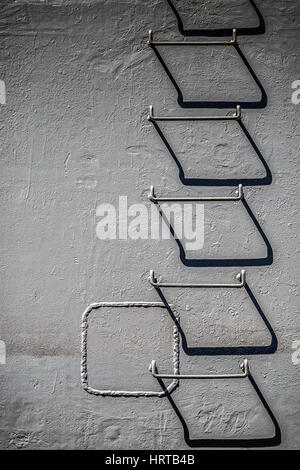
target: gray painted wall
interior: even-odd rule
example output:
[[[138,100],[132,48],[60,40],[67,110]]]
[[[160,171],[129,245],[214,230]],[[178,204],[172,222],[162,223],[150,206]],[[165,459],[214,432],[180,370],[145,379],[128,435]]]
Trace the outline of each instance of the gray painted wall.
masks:
[[[295,0],[256,0],[267,27],[264,34],[240,36],[239,43],[249,68],[234,47],[160,48],[160,54],[181,89],[184,101],[251,102],[243,108],[242,127],[236,122],[211,122],[161,123],[160,128],[183,168],[180,181],[178,167],[154,126],[146,120],[149,103],[154,105],[156,114],[216,114],[233,112],[232,105],[224,109],[183,109],[177,104],[178,93],[152,50],[146,44],[148,28],[153,28],[157,38],[180,39],[176,18],[167,1],[30,0],[1,2],[1,78],[6,84],[6,104],[1,105],[1,339],[7,345],[6,365],[0,364],[1,392],[0,448],[117,449],[187,449],[191,446],[211,445],[201,439],[234,439],[233,445],[244,445],[238,439],[266,439],[274,435],[274,425],[257,392],[261,393],[274,414],[281,431],[281,449],[299,449],[299,365],[292,363],[293,342],[299,340],[299,208],[299,108],[291,102],[293,80],[300,79],[299,50],[299,2]],[[80,384],[80,315],[90,302],[127,300],[160,301],[159,295],[146,279],[151,268],[168,281],[207,282],[230,282],[242,266],[247,270],[249,289],[163,289],[163,295],[179,312],[186,343],[180,352],[181,372],[236,372],[241,359],[248,356],[254,380],[182,381],[172,396],[172,403],[166,398],[103,398],[87,394]],[[91,323],[90,379],[94,387],[161,390],[159,385],[146,369],[151,359],[160,359],[161,369],[170,370],[172,318],[161,311],[118,310],[95,311]],[[188,253],[183,264],[175,240],[99,240],[96,236],[96,207],[102,203],[118,204],[119,195],[128,195],[128,204],[147,202],[148,187],[154,183],[158,194],[190,195],[233,194],[236,184],[231,181],[251,179],[245,186],[246,203],[205,203],[205,234],[203,250]],[[176,5],[186,28],[252,28],[259,22],[249,0],[177,1]],[[227,179],[222,186],[190,186],[186,179]],[[250,67],[266,92],[268,103],[264,102]],[[221,259],[220,266],[209,266],[204,259]],[[259,226],[273,249],[273,263],[270,249],[258,230]],[[266,447],[280,440],[254,441]],[[183,421],[190,436],[184,438]]]

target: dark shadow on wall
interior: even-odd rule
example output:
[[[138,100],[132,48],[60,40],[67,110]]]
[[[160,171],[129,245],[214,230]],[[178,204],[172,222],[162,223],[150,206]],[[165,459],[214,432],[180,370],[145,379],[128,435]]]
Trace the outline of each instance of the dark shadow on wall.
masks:
[[[266,327],[271,337],[271,341],[269,345],[263,346],[247,346],[225,347],[189,347],[187,341],[186,336],[180,324],[160,288],[156,288],[157,293],[162,301],[167,307],[172,320],[177,327],[180,335],[182,348],[185,353],[190,356],[204,355],[208,356],[225,355],[243,355],[270,354],[274,353],[277,349],[278,341],[274,331],[271,325],[247,283],[245,285],[246,291],[258,312]]]
[[[211,37],[231,36],[232,30],[235,26],[231,28],[208,29],[185,29],[181,18],[179,13],[174,4],[173,0],[167,0],[167,1],[175,16],[177,20],[179,30],[182,35],[187,36],[204,36]],[[250,5],[252,6],[258,18],[259,22],[258,26],[254,27],[246,27],[236,28],[238,35],[259,35],[265,33],[265,23],[262,15],[254,0],[249,0]]]
[[[272,181],[272,174],[268,165],[258,147],[242,121],[240,119],[238,123],[255,152],[259,160],[262,164],[266,173],[264,177],[260,178],[229,178],[225,179],[205,178],[186,178],[185,175],[184,170],[180,162],[157,122],[152,122],[153,125],[177,166],[179,171],[179,178],[182,184],[190,186],[236,186],[239,184],[246,186],[269,185]]]
[[[263,86],[243,53],[238,45],[228,46],[226,47],[234,47],[246,67],[261,93],[261,99],[258,101],[208,101],[201,100],[193,101],[185,101],[180,87],[176,81],[159,52],[156,46],[150,45],[175,89],[178,95],[177,102],[183,108],[218,108],[222,109],[227,108],[234,108],[239,105],[244,109],[254,109],[265,108],[267,105],[267,95]]]
[[[181,412],[170,394],[165,395],[180,421],[183,428],[185,442],[190,447],[223,447],[225,448],[244,447],[248,448],[253,447],[271,447],[278,446],[281,442],[281,431],[278,423],[272,411],[263,395],[253,377],[250,373],[248,377],[250,383],[253,387],[259,398],[263,406],[267,412],[274,426],[275,431],[273,437],[265,438],[237,439],[232,438],[228,439],[191,439],[187,424]],[[157,380],[164,391],[166,388],[164,382],[160,379]]]
[[[244,197],[240,202],[242,203],[252,221],[263,240],[266,246],[267,252],[266,256],[261,258],[244,258],[228,259],[224,258],[220,259],[190,259],[186,258],[186,254],[183,246],[180,240],[176,234],[173,227],[163,212],[160,205],[156,202],[155,204],[160,215],[170,230],[171,235],[175,240],[178,246],[180,255],[180,260],[185,266],[194,267],[233,267],[256,266],[265,266],[273,264],[273,250],[267,237],[245,199]]]

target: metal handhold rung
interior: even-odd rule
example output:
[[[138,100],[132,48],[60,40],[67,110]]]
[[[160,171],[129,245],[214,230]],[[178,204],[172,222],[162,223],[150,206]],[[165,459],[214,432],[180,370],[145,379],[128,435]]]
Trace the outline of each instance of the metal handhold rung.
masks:
[[[160,379],[179,379],[177,380],[184,379],[225,379],[244,378],[249,375],[249,364],[247,359],[244,359],[240,366],[242,373],[236,374],[195,374],[197,375],[189,374],[184,375],[178,374],[163,374],[165,373],[159,374],[157,368],[156,361],[152,360],[149,367],[149,370],[154,377]]]
[[[240,105],[236,105],[236,110],[233,115],[211,116],[154,116],[153,111],[153,105],[149,105],[149,113],[146,119],[152,122],[161,121],[202,121],[211,120],[215,121],[224,120],[240,120],[241,116],[241,109]]]
[[[194,196],[190,197],[186,196],[178,197],[155,197],[154,186],[150,186],[150,192],[148,195],[149,200],[153,202],[172,202],[170,201],[180,202],[189,201],[187,202],[206,201],[240,201],[243,197],[243,187],[240,183],[236,192],[236,196]]]
[[[153,31],[149,29],[149,37],[147,43],[150,46],[211,46],[209,45],[215,46],[220,45],[224,46],[237,45],[237,30],[233,28],[232,33],[232,39],[228,41],[154,41],[153,38]]]
[[[246,280],[246,274],[245,270],[241,270],[240,274],[237,274],[236,279],[240,282],[234,283],[222,283],[224,284],[216,283],[166,283],[158,281],[155,275],[153,270],[151,270],[148,280],[154,287],[163,287],[186,288],[240,288],[245,286]]]

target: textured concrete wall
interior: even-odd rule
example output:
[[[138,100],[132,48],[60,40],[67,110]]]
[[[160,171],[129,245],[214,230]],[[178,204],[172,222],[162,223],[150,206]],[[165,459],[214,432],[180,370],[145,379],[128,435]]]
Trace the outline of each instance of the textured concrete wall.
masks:
[[[293,341],[299,340],[299,183],[299,106],[291,104],[292,82],[300,78],[299,53],[299,2],[295,0],[256,0],[262,16],[260,27],[253,5],[248,0],[174,1],[186,30],[240,28],[239,47],[159,48],[160,60],[146,44],[148,28],[154,29],[155,38],[182,40],[176,17],[167,0],[150,1],[22,0],[0,2],[1,78],[6,88],[6,104],[1,104],[1,339],[7,345],[6,365],[0,364],[1,392],[0,448],[175,449],[226,444],[221,439],[230,439],[231,446],[271,446],[294,449],[299,447],[299,404],[297,394],[300,366],[292,363]],[[89,303],[97,301],[160,301],[159,293],[146,281],[151,268],[168,281],[205,282],[230,282],[241,267],[247,269],[248,289],[162,289],[162,294],[181,315],[182,345],[180,353],[181,373],[237,372],[240,359],[249,358],[253,379],[218,381],[183,381],[170,398],[99,398],[85,393],[80,384],[80,316]],[[91,323],[90,377],[93,387],[162,390],[146,369],[151,359],[157,359],[163,370],[170,371],[172,360],[172,318],[159,310],[107,310],[94,312]],[[96,208],[102,202],[117,204],[119,195],[128,195],[128,204],[146,202],[149,186],[154,183],[158,194],[191,195],[232,194],[238,182],[245,183],[245,203],[205,203],[205,234],[203,250],[181,254],[175,240],[120,240],[100,241],[96,236]],[[235,108],[231,102],[242,102],[242,122],[209,122],[161,123],[159,130],[146,120],[149,105],[154,104],[156,114],[228,114]]]

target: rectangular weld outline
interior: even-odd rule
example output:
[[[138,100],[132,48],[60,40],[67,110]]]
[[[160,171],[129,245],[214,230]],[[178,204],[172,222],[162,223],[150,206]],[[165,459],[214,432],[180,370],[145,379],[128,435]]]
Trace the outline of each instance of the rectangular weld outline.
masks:
[[[93,395],[100,396],[127,397],[163,397],[173,392],[179,383],[178,379],[173,379],[166,389],[166,390],[158,392],[154,391],[138,391],[116,390],[101,390],[90,387],[88,382],[87,361],[87,345],[88,323],[88,317],[92,310],[107,307],[136,307],[151,308],[149,307],[170,308],[174,312],[176,320],[179,324],[179,316],[176,312],[174,306],[171,304],[167,305],[161,302],[133,302],[99,302],[90,304],[86,309],[82,315],[81,330],[81,382],[85,391]],[[179,375],[179,330],[175,323],[173,329],[173,363],[174,375]]]

